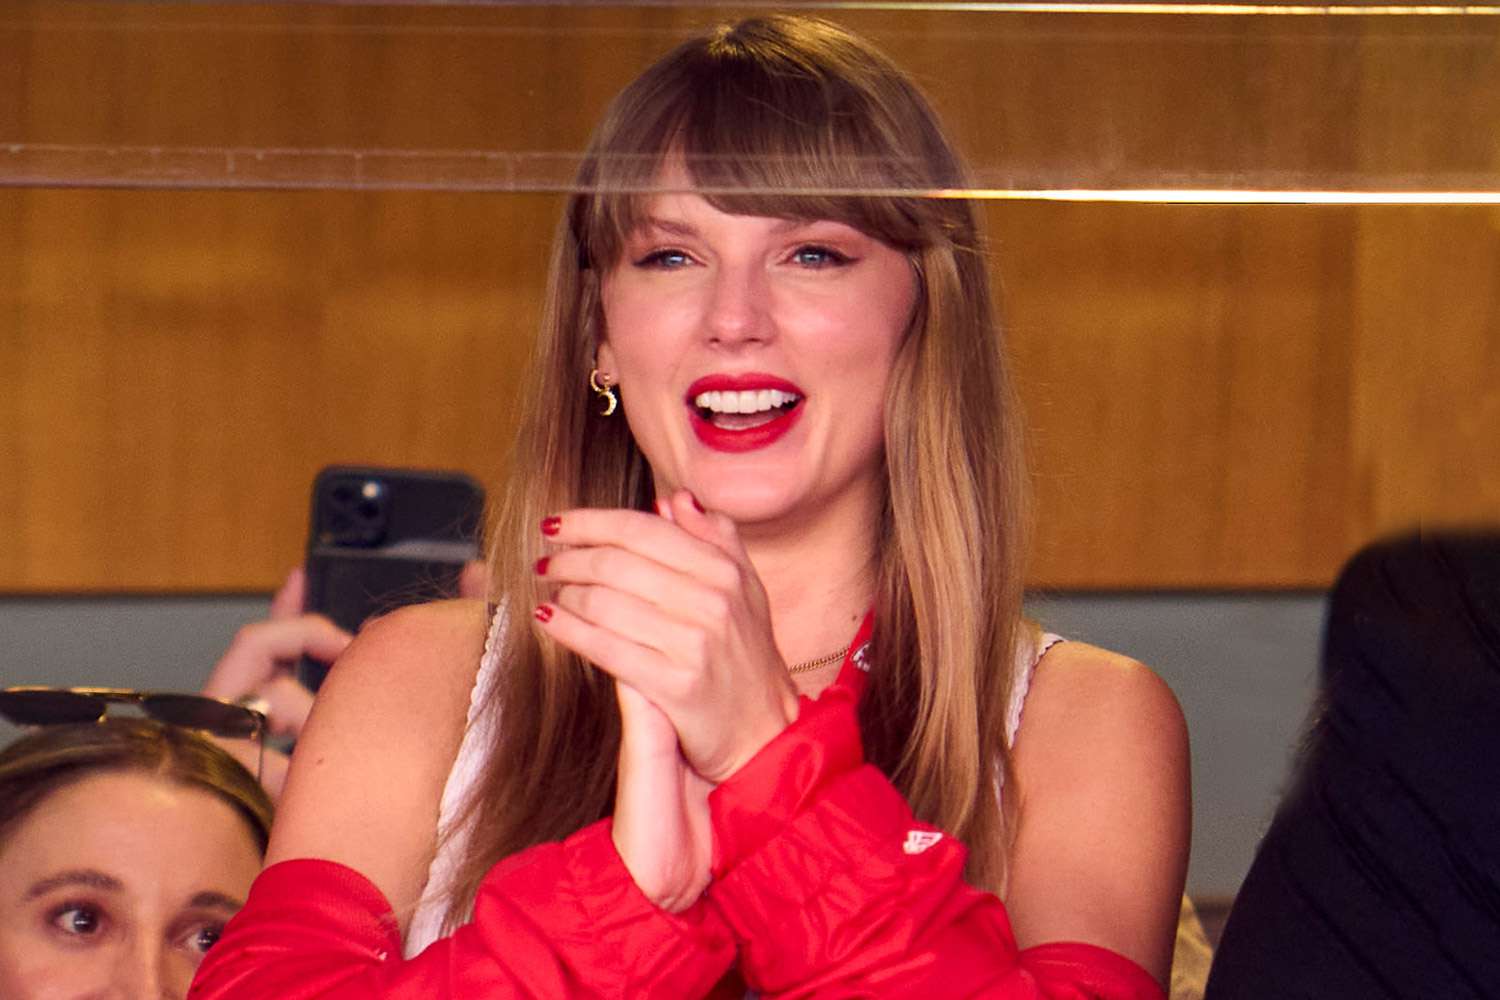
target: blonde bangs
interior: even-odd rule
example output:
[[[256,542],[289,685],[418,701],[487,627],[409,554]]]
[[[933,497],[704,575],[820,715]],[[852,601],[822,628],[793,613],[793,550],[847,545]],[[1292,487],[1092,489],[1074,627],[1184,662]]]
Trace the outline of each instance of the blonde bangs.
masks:
[[[801,38],[781,20],[774,31],[760,31],[753,24],[720,31],[706,46],[699,42],[680,47],[622,93],[600,126],[578,180],[581,191],[570,208],[570,225],[584,264],[606,269],[617,261],[626,237],[643,223],[670,163],[682,164],[693,192],[728,214],[843,222],[908,253],[940,239],[964,246],[973,238],[967,212],[931,195],[963,186],[962,168],[936,127],[936,120],[922,95],[864,44],[824,23]],[[913,128],[912,107],[922,109],[917,121],[930,127]]]

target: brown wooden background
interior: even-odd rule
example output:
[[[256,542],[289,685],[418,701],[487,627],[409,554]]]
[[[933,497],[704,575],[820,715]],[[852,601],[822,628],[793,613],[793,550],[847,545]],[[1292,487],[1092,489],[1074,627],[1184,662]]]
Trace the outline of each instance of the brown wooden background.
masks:
[[[103,190],[39,186],[0,189],[0,593],[267,590],[299,555],[312,473],[334,460],[462,467],[491,482],[504,475],[512,393],[534,323],[557,195],[403,191]],[[986,210],[1035,445],[1039,534],[1032,583],[1055,588],[1320,587],[1361,541],[1418,523],[1500,521],[1500,209],[1475,207],[1181,206],[993,202]],[[904,12],[840,17],[879,40],[931,90],[986,184],[1178,186],[1235,178],[1340,188],[1500,187],[1500,19],[1030,18]],[[0,14],[0,143],[569,152],[577,149],[608,94],[687,29],[723,15],[692,10],[293,8],[14,4]]]

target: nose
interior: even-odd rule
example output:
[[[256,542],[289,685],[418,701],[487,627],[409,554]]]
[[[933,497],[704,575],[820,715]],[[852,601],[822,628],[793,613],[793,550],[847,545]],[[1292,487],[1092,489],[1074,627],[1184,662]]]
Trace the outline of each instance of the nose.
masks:
[[[706,333],[712,343],[725,347],[733,347],[768,340],[772,334],[770,288],[765,269],[752,261],[737,262],[723,261],[715,268],[705,322]]]
[[[174,967],[186,963],[174,963],[167,942],[132,942],[128,947],[122,948],[115,968],[114,989],[109,995],[114,1000],[180,1000],[184,997],[191,978],[191,969]]]

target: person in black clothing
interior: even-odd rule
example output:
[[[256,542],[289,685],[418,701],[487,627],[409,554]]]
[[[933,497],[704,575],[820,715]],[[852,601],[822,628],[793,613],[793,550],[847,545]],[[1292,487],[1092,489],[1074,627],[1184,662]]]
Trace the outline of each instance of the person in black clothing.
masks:
[[[1293,782],[1255,858],[1225,927],[1207,987],[1206,1000],[1331,997],[1461,999],[1500,996],[1500,534],[1403,537],[1369,547],[1349,562],[1332,592],[1325,636],[1321,699]]]

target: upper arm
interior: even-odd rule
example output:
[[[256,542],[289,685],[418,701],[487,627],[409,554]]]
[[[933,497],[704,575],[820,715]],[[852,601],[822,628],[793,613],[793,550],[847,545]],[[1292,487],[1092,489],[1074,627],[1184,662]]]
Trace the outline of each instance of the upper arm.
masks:
[[[368,623],[337,662],[319,693],[298,742],[273,829],[266,863],[299,858],[320,858],[348,865],[369,878],[387,897],[404,924],[420,898],[433,851],[442,791],[466,725],[468,703],[484,641],[485,609],[478,601],[451,601],[402,609]]]
[[[1138,662],[1094,647],[1072,642],[1056,645],[1039,663],[1013,753],[1013,770],[1020,795],[1018,825],[1012,850],[1006,904],[1020,946],[1071,939],[1108,947],[1142,965],[1163,985],[1168,979],[1190,840],[1190,784],[1186,725],[1177,702],[1165,683]]]

